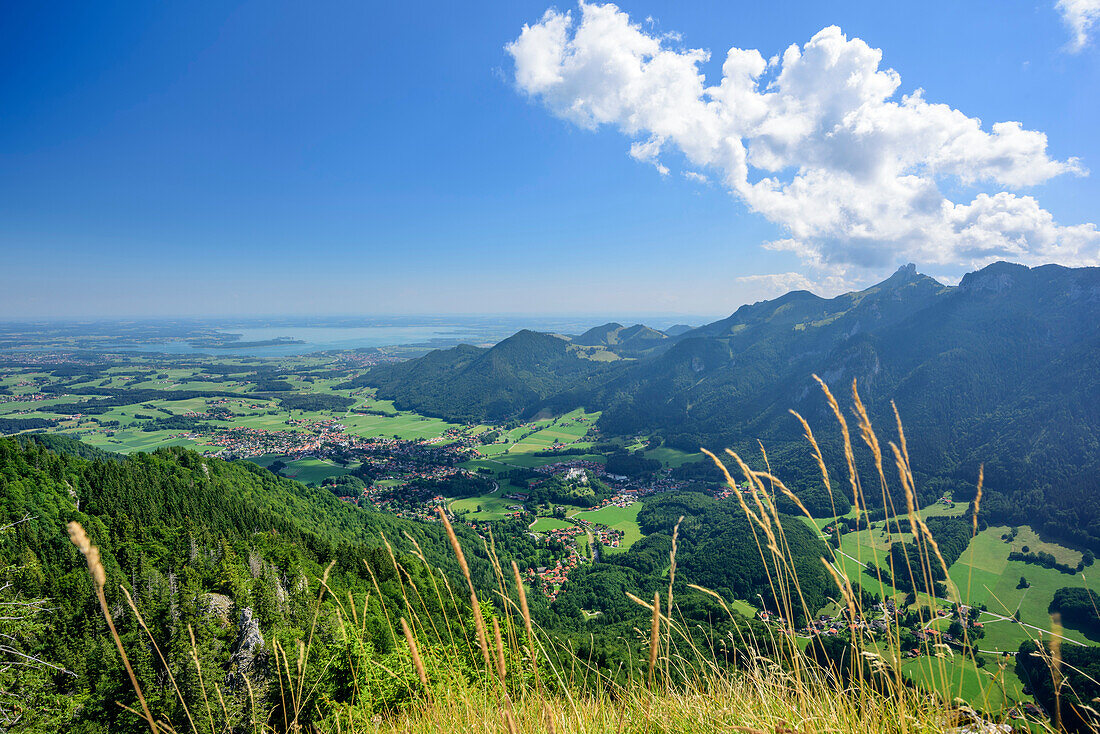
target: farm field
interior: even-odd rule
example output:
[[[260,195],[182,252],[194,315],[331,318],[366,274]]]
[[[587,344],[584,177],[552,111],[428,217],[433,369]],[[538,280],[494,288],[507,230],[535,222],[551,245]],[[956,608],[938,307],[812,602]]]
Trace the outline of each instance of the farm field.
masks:
[[[874,529],[843,533],[837,555],[838,564],[850,578],[874,593],[894,597],[905,595],[889,584],[881,583],[876,578],[864,573],[864,567],[871,562],[881,568],[888,568],[889,563],[887,559],[889,548],[893,542],[911,542],[913,535],[908,532],[888,532],[884,521],[877,521]],[[948,515],[962,515],[966,510],[966,503],[956,503],[954,508],[936,503],[920,509],[919,514],[924,518]],[[802,516],[803,520],[819,530],[832,524],[833,518],[816,518],[812,521]],[[908,519],[901,517],[900,526],[902,530],[908,529]],[[891,519],[890,527],[895,529],[895,522]],[[854,517],[853,511],[843,517]],[[928,598],[921,595],[922,601],[927,602]]]
[[[505,472],[518,467],[531,468],[553,464],[568,460],[583,460],[603,463],[607,461],[604,455],[590,454],[559,456],[535,456],[531,454],[516,453],[510,454],[497,453],[485,455],[479,448],[479,452],[486,458],[470,460],[463,465],[475,469],[480,466],[492,469],[498,473]]]
[[[570,527],[574,527],[574,523],[554,517],[540,517],[530,526],[530,530],[534,532],[546,532],[551,530],[562,529]]]
[[[469,512],[469,519],[476,520],[497,520],[505,518],[512,511],[508,509],[509,505],[515,504],[514,500],[505,500],[501,496],[483,495],[481,496],[454,500],[450,504],[451,510],[455,512]]]
[[[286,461],[286,468],[281,471],[281,475],[306,484],[320,484],[329,477],[342,476],[354,471],[358,467],[358,463],[351,463],[346,467],[342,467],[334,462],[311,457],[306,457],[301,459]],[[275,455],[265,455],[250,460],[255,463],[266,468],[278,459],[285,458]]]
[[[437,438],[448,430],[459,426],[439,419],[426,417],[413,413],[400,413],[396,417],[353,414],[339,417],[340,423],[345,426],[349,433],[365,437],[397,437],[408,440],[416,439]]]
[[[548,450],[556,443],[577,447],[583,447],[589,445],[582,441],[589,429],[599,417],[600,413],[587,413],[583,410],[578,409],[554,418],[539,419],[504,432],[501,443],[490,444],[479,448],[479,452],[488,456],[493,456],[530,453]],[[563,456],[552,460],[561,460],[568,457]]]
[[[956,697],[972,702],[984,710],[1000,710],[1008,705],[1032,699],[1023,693],[1023,684],[1013,671],[1014,665],[1011,661],[1003,671],[999,665],[999,656],[984,656],[986,664],[980,669],[971,658],[960,653],[943,657],[922,656],[904,661],[901,666],[902,671],[910,680],[936,691],[952,691]]]
[[[108,451],[125,454],[140,452],[150,452],[162,447],[177,446],[198,450],[210,448],[192,439],[177,437],[178,431],[159,431],[147,432],[140,429],[124,429],[115,431],[113,436],[108,436],[102,432],[91,432],[86,434],[82,431],[62,432],[95,447]]]
[[[950,574],[964,596],[976,604],[984,603],[990,611],[981,618],[987,632],[978,645],[983,650],[1015,652],[1020,642],[1028,638],[1049,637],[1051,624],[1048,607],[1056,590],[1063,587],[1086,587],[1100,594],[1100,581],[1084,581],[1081,575],[1071,575],[1036,565],[1008,560],[1008,555],[1018,543],[1005,543],[1000,537],[1010,529],[1002,526],[988,528],[980,533],[950,570]],[[1098,644],[1100,640],[1090,638],[1081,631],[1066,627],[1062,634],[1066,640],[1084,644]],[[1031,585],[1027,588],[1017,588],[1021,576]],[[1010,619],[1017,610],[1021,625]],[[1064,548],[1061,552],[1071,554],[1075,552]]]
[[[677,449],[663,446],[645,451],[645,458],[656,460],[669,467],[676,468],[688,463],[696,462],[703,458],[703,454],[698,452],[690,453]]]
[[[949,569],[949,575],[965,603],[986,605],[989,611],[981,616],[986,635],[977,643],[980,650],[991,652],[1015,652],[1022,641],[1031,638],[1049,639],[1051,623],[1048,608],[1056,590],[1065,587],[1087,587],[1100,593],[1100,582],[1090,580],[1086,583],[1080,575],[1070,575],[1036,565],[1008,560],[1009,552],[1021,551],[1026,544],[1033,553],[1039,550],[1051,553],[1066,563],[1076,564],[1081,558],[1080,553],[1064,547],[1040,541],[1030,528],[1021,527],[1011,544],[1001,539],[1011,528],[999,526],[980,531],[962,555]],[[862,565],[872,561],[881,568],[888,565],[886,557],[890,542],[911,540],[911,533],[893,534],[889,540],[883,535],[881,521],[876,528],[842,535],[838,561],[850,578],[874,593],[885,593],[896,598],[904,594],[886,584],[882,585],[863,571]],[[1062,634],[1067,643],[1098,644],[1100,639],[1092,639],[1081,631],[1067,627]],[[944,514],[947,509],[939,504],[921,510],[922,515]],[[1027,588],[1017,588],[1022,576],[1031,585]],[[1019,624],[1011,618],[1018,610],[1020,615]],[[816,521],[819,528],[830,521]],[[932,601],[921,595],[922,604]],[[966,506],[958,502],[955,514],[959,508]]]
[[[618,548],[603,548],[602,552],[613,554],[627,550],[632,544],[641,539],[642,535],[637,522],[637,516],[642,506],[638,501],[627,507],[608,506],[597,510],[577,512],[572,515],[573,517],[604,525],[622,531],[623,538]]]
[[[109,450],[125,453],[154,450],[160,446],[183,445],[200,449],[214,449],[202,439],[179,438],[180,433],[193,433],[185,428],[167,431],[142,431],[154,421],[191,416],[207,430],[235,427],[273,431],[311,432],[309,425],[289,425],[289,421],[319,422],[337,419],[349,434],[364,437],[396,437],[409,440],[438,438],[458,425],[412,413],[396,411],[390,401],[377,400],[372,389],[337,389],[348,380],[346,372],[330,377],[316,376],[333,366],[333,357],[298,357],[283,359],[247,359],[194,356],[185,359],[150,355],[126,355],[124,365],[93,369],[94,378],[59,376],[53,367],[48,371],[21,370],[0,377],[0,386],[15,397],[53,389],[56,395],[47,394],[45,400],[0,402],[0,416],[63,420],[51,430],[63,432]],[[282,398],[307,398],[311,395],[349,397],[354,401],[348,409],[289,410],[281,404]],[[104,389],[123,396],[130,390],[146,391],[139,403],[99,406]],[[92,411],[76,421],[49,409],[52,405],[86,404]],[[201,394],[182,400],[167,399],[184,390]],[[578,430],[573,425],[558,430],[563,440]],[[384,414],[374,415],[353,413],[350,408],[367,408]],[[219,411],[219,419],[205,417],[213,406]],[[306,470],[301,476],[308,478],[316,474]],[[274,384],[289,385],[291,390],[280,389]]]

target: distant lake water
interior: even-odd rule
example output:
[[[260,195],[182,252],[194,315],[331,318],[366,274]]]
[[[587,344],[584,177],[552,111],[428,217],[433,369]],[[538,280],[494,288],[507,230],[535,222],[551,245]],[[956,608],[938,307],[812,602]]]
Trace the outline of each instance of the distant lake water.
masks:
[[[409,345],[446,348],[462,343],[478,345],[494,344],[522,329],[561,334],[579,334],[592,327],[614,319],[598,315],[535,316],[503,315],[417,315],[338,317],[320,319],[286,318],[231,320],[208,319],[110,320],[80,322],[0,322],[0,350],[53,351],[71,349],[107,352],[133,352],[178,355],[199,354],[256,357],[286,357],[322,352]],[[685,322],[684,317],[655,316],[641,322],[657,328]],[[630,324],[642,319],[620,320]],[[700,323],[701,319],[693,319],[687,323]]]
[[[361,326],[357,327],[305,326],[238,328],[234,327],[223,329],[224,334],[240,334],[238,341],[244,343],[286,339],[298,342],[274,345],[233,347],[233,341],[227,341],[222,349],[200,344],[193,345],[185,341],[168,341],[156,343],[118,345],[128,350],[153,353],[235,355],[259,357],[297,356],[316,352],[426,343],[438,340],[445,340],[450,343],[465,341],[480,343],[486,340],[488,335],[482,330],[457,325],[453,326]]]

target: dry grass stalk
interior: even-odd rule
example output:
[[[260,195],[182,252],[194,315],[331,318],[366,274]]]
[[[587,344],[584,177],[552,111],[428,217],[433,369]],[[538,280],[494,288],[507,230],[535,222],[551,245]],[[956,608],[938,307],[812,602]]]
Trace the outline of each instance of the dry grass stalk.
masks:
[[[223,721],[228,722],[229,720],[229,714],[226,706],[225,701],[220,688],[216,682],[214,685],[215,689],[219,702],[221,708],[223,713]]]
[[[140,612],[128,591],[124,587],[120,587],[130,608],[134,612],[135,617],[146,634],[164,668],[191,727],[192,732],[197,731],[189,709],[180,690],[170,667],[167,662]]]
[[[660,611],[659,592],[654,592],[654,597],[652,611],[648,673],[649,684],[652,685],[656,666],[659,648],[660,620]]]
[[[504,720],[506,729],[509,734],[518,734],[518,730],[515,719],[510,709],[506,707],[502,711],[502,716]]]
[[[500,682],[503,684],[505,680],[506,670],[506,662],[504,649],[499,622],[496,617],[491,618],[495,643],[497,672]]]
[[[400,622],[404,635],[409,647],[413,662],[418,674],[420,681],[423,686],[427,686],[428,681],[425,668],[418,650],[416,639],[411,630],[405,618],[401,617]]]
[[[535,649],[535,637],[524,585],[516,562],[513,559],[512,564],[519,600],[521,612],[524,620],[524,624],[527,637],[528,650],[532,668],[532,673],[537,675],[537,663]]]
[[[549,704],[544,702],[543,707],[544,716],[547,726],[548,734],[556,734],[557,731],[554,712],[550,707]]]
[[[188,624],[188,630],[190,642],[190,654],[195,665],[199,681],[199,686],[202,693],[204,704],[212,734],[215,730],[212,711],[210,706],[203,679],[201,663],[198,655],[196,642],[192,626]]]
[[[1062,636],[1061,615],[1057,612],[1051,615],[1052,627],[1050,645],[1050,656],[1049,667],[1051,671],[1053,689],[1055,698],[1055,709],[1053,721],[1056,730],[1061,731],[1061,689],[1064,682],[1061,667],[1061,640]]]
[[[437,509],[454,552],[459,562],[461,570],[469,586],[471,603],[477,635],[477,639],[486,669],[491,669],[492,665],[488,645],[485,623],[467,562],[456,534],[442,507]]]
[[[822,476],[823,483],[829,496],[834,518],[837,514],[829,474],[819,445],[808,423],[800,414],[793,410],[788,411],[799,421],[807,438],[814,452],[814,457],[817,463]]]
[[[666,618],[671,621],[672,617],[673,593],[673,584],[675,579],[676,569],[676,560],[679,528],[685,516],[681,515],[678,519],[673,530],[670,554],[669,584],[667,598],[667,607]],[[666,655],[671,658],[671,647],[672,643],[671,634],[671,624],[666,634]]]
[[[158,731],[158,727],[150,711],[115,627],[114,622],[105,598],[104,589],[106,574],[101,561],[99,550],[90,540],[82,526],[76,520],[68,523],[68,531],[71,542],[77,547],[84,556],[95,587],[96,595],[113,639],[122,659],[132,685],[141,705],[143,715],[154,734]]]
[[[816,374],[812,377],[820,386],[841,428],[844,445],[844,451],[849,473],[849,478],[853,495],[853,504],[856,510],[856,518],[858,522],[860,509],[859,504],[859,491],[857,481],[857,475],[850,435],[846,421],[837,401],[824,381]]]

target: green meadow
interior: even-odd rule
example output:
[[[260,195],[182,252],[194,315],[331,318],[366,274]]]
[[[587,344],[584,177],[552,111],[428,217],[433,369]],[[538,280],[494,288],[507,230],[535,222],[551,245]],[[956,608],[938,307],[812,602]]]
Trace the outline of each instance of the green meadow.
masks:
[[[112,431],[113,435],[108,435],[107,431],[81,429],[73,431],[61,431],[67,435],[107,451],[126,454],[138,452],[152,452],[158,448],[170,446],[180,446],[201,451],[211,448],[192,439],[178,437],[179,431],[157,431],[147,432],[140,429],[120,429]]]
[[[450,504],[451,510],[455,512],[468,512],[471,520],[497,520],[502,519],[512,512],[508,507],[518,503],[513,500],[506,500],[501,495],[506,492],[502,491],[498,493],[454,500]]]
[[[1008,554],[1021,546],[1019,539],[1011,545],[1000,539],[1010,528],[1001,525],[981,531],[950,571],[951,578],[960,589],[960,594],[975,604],[984,603],[989,611],[981,617],[986,633],[978,645],[982,650],[1015,652],[1021,642],[1028,638],[1050,638],[1051,622],[1048,607],[1057,589],[1065,587],[1086,587],[1100,594],[1100,582],[1077,575],[1064,574],[1056,570],[1008,559]],[[1078,629],[1066,628],[1062,632],[1065,641],[1083,644],[1098,644],[1100,639],[1091,639]],[[1075,563],[1081,555],[1063,547],[1060,552]],[[1018,588],[1021,576],[1030,584],[1025,588]],[[1019,623],[1010,618],[1019,611]]]
[[[539,517],[529,528],[534,532],[545,532],[553,530],[574,527],[574,523],[554,517]]]
[[[956,698],[961,698],[980,706],[984,710],[997,710],[1031,698],[1023,693],[1023,684],[1013,671],[1014,666],[1011,662],[1004,669],[999,666],[1000,656],[985,656],[985,667],[978,667],[974,660],[957,652],[953,655],[945,651],[944,657],[922,656],[904,661],[901,666],[902,672],[911,680],[931,690],[952,692]]]
[[[656,460],[669,467],[676,468],[688,463],[692,463],[698,461],[703,458],[703,454],[696,452],[691,453],[668,447],[663,446],[645,451],[645,457],[651,459]]]
[[[643,537],[637,522],[637,516],[642,506],[638,501],[627,507],[608,506],[596,510],[573,513],[572,517],[604,525],[622,531],[623,537],[618,548],[603,547],[601,552],[614,553],[625,551],[634,543]]]
[[[286,468],[281,471],[282,475],[306,484],[320,484],[329,477],[342,476],[352,472],[358,467],[358,463],[352,463],[345,467],[330,461],[311,457],[304,458],[286,462]],[[265,455],[249,459],[257,464],[266,468],[282,457],[275,455]]]

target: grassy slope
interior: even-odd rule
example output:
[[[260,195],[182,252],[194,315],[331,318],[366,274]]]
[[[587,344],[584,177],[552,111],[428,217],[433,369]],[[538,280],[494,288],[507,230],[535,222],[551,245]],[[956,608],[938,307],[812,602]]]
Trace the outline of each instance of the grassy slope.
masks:
[[[602,552],[613,553],[625,551],[636,541],[641,539],[642,535],[637,522],[637,516],[642,506],[641,503],[636,502],[625,508],[609,506],[594,511],[578,512],[572,516],[605,525],[623,532],[623,538],[618,548],[604,548]]]
[[[963,594],[976,603],[985,603],[992,614],[983,615],[982,620],[986,627],[986,637],[979,642],[982,650],[1015,651],[1021,641],[1030,637],[1047,637],[1051,624],[1047,609],[1056,590],[1063,587],[1087,587],[1100,593],[1100,581],[1091,579],[1086,582],[1081,575],[1067,575],[1055,570],[1016,561],[1008,561],[1008,554],[1019,541],[1010,545],[999,539],[1008,527],[994,527],[981,532],[951,570],[951,575]],[[1088,638],[1082,631],[1066,628],[1062,634],[1070,640],[1087,644],[1099,644],[1100,640]],[[1024,627],[993,616],[1010,617],[1018,609],[1021,623],[1035,627]],[[1031,587],[1017,589],[1021,575],[1026,578]],[[1073,553],[1067,549],[1062,549],[1062,553]]]

